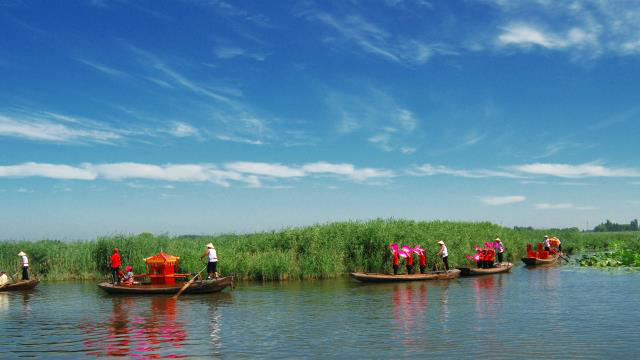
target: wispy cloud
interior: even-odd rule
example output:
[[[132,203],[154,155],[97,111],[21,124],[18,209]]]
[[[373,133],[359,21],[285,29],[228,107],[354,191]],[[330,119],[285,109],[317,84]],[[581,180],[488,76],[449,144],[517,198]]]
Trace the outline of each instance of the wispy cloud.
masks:
[[[496,38],[497,42],[500,46],[537,47],[556,50],[570,51],[575,54],[574,58],[579,59],[578,53],[581,57],[592,58],[603,55],[636,55],[640,53],[640,25],[637,20],[640,15],[640,8],[633,2],[612,0],[592,1],[514,1],[488,0],[484,2],[494,5],[506,24]],[[526,21],[520,20],[524,18],[522,14],[527,14]]]
[[[89,142],[110,144],[117,140],[122,139],[124,131],[112,129],[98,122],[64,115],[42,112],[14,112],[10,113],[0,113],[0,136],[5,136],[21,138],[38,141],[42,141],[68,143],[84,143]]]
[[[244,57],[252,59],[258,61],[263,61],[266,59],[267,55],[255,52],[253,52],[243,48],[231,46],[219,46],[213,50],[216,56],[221,59],[232,59],[240,57]]]
[[[593,210],[597,209],[597,207],[591,206],[577,206],[571,203],[537,203],[539,204],[535,204],[535,208],[541,210],[553,210],[564,209],[585,210]]]
[[[522,202],[526,201],[526,197],[521,195],[513,195],[509,196],[478,196],[479,200],[488,205],[494,206],[505,205]]]
[[[98,63],[83,59],[75,59],[79,62],[90,67],[103,73],[111,76],[122,77],[128,76],[125,72],[106,66]]]
[[[400,151],[404,154],[411,154],[416,148],[410,144],[415,140],[415,136],[419,131],[421,121],[412,111],[401,105],[392,97],[382,90],[372,88],[364,94],[359,96],[338,92],[330,92],[327,101],[330,111],[334,113],[337,118],[337,124],[336,129],[339,134],[351,134],[356,133],[363,134],[369,143],[384,151]]]
[[[174,122],[168,132],[176,137],[199,137],[200,135],[199,130],[187,123],[183,122]]]
[[[514,178],[522,178],[523,176],[511,172],[483,169],[474,169],[470,170],[466,169],[455,169],[445,166],[428,164],[424,164],[419,166],[415,166],[407,171],[409,174],[415,176],[451,175],[452,176],[470,178],[489,178],[493,177]]]
[[[640,170],[632,168],[616,168],[590,163],[575,165],[551,163],[535,163],[531,164],[519,165],[509,167],[516,171],[527,174],[553,176],[557,177],[572,178],[599,177],[640,177]]]
[[[314,176],[328,175],[356,182],[368,182],[372,180],[382,180],[389,179],[395,176],[394,172],[390,170],[373,168],[358,168],[351,164],[320,162],[310,163],[299,166],[291,166],[278,163],[248,162],[237,162],[227,163],[221,166],[213,164],[171,164],[159,165],[129,162],[97,164],[85,163],[76,166],[68,165],[29,162],[15,165],[8,165],[0,166],[0,178],[5,177],[13,178],[40,177],[53,179],[76,180],[110,180],[114,181],[131,180],[149,180],[175,182],[209,182],[226,187],[230,187],[232,182],[237,182],[253,187],[262,187],[262,181],[273,181],[279,179],[293,179]],[[127,185],[135,188],[138,183],[132,182]]]
[[[338,37],[331,36],[324,39],[328,43],[349,51],[355,49],[350,45],[355,44],[360,51],[403,65],[418,65],[426,63],[432,55],[439,53],[448,53],[441,45],[429,44],[423,40],[396,36],[372,22],[359,15],[339,16],[321,11],[314,10],[302,11],[301,16],[308,20],[320,23],[335,31]]]

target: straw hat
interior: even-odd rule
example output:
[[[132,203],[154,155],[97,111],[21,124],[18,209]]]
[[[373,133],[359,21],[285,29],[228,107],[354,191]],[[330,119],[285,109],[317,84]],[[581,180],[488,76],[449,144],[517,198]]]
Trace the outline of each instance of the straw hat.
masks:
[[[444,242],[442,241],[438,241],[438,244],[443,245],[444,245]]]
[[[208,248],[215,248],[213,244],[211,243],[209,243],[205,246]]]
[[[497,242],[501,242],[501,240],[498,236],[495,240]]]
[[[546,235],[545,234],[544,238],[548,238],[550,236]]]
[[[16,255],[21,256],[26,256],[27,254],[21,251],[22,252],[20,252]]]

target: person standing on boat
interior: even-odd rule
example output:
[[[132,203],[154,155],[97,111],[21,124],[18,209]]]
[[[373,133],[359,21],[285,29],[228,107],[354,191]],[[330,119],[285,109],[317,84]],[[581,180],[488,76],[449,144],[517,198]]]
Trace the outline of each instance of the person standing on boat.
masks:
[[[410,251],[405,259],[407,274],[411,274],[413,269],[413,253],[414,252]]]
[[[9,283],[9,279],[5,272],[4,271],[0,271],[0,287],[5,285]]]
[[[545,235],[543,241],[543,246],[545,251],[550,251],[550,243],[548,235]]]
[[[556,236],[556,238],[558,246],[558,253],[561,253],[562,252],[561,247],[561,242],[559,238],[559,237]]]
[[[113,279],[113,284],[118,284],[119,282],[119,276],[121,261],[118,248],[114,248],[110,259],[111,267],[111,271]]]
[[[441,257],[446,271],[448,272],[449,265],[448,264],[448,250],[444,242],[439,240],[438,244],[440,245],[440,249],[437,255]]]
[[[497,257],[498,255],[498,262],[501,263],[503,262],[503,254],[505,250],[504,246],[502,243],[500,238],[498,236],[495,240],[495,241],[497,244],[497,248],[498,252]]]
[[[24,281],[29,280],[29,276],[28,269],[29,266],[28,261],[27,254],[21,251],[21,252],[17,255],[21,257],[22,271],[22,280]]]
[[[391,251],[392,263],[393,271],[394,275],[397,275],[398,270],[399,266],[399,258],[398,254],[394,251]]]
[[[204,253],[200,258],[208,257],[208,263],[207,268],[208,276],[209,280],[212,276],[216,278],[218,277],[217,268],[217,261],[218,263],[217,253],[213,244],[207,244],[207,249]]]
[[[419,257],[419,265],[420,273],[423,274],[425,273],[426,265],[426,256],[424,252],[424,250],[421,250],[418,255]]]

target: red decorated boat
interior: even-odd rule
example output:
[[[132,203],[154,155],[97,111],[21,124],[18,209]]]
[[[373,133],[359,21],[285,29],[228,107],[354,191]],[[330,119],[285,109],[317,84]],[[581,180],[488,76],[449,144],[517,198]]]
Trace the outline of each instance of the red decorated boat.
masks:
[[[177,294],[183,286],[187,284],[187,280],[192,274],[186,274],[174,273],[180,258],[161,252],[153,256],[144,259],[147,270],[145,274],[134,275],[135,278],[144,281],[130,284],[123,283],[115,284],[105,282],[98,284],[98,287],[110,294]],[[197,294],[219,292],[233,284],[233,277],[223,277],[213,279],[193,281],[183,292],[185,294]]]

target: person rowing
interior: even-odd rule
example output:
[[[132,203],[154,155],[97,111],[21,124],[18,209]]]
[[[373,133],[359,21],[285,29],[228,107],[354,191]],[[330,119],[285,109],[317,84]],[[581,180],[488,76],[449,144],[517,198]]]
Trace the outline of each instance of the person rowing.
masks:
[[[207,246],[207,250],[201,255],[200,259],[207,257],[208,259],[207,269],[208,275],[208,279],[211,279],[213,273],[213,277],[218,278],[217,265],[218,260],[217,253],[213,244],[208,242]]]
[[[545,251],[550,251],[550,243],[549,236],[547,235],[545,235],[543,239],[543,246]]]
[[[437,242],[440,246],[440,248],[437,254],[437,256],[441,257],[444,265],[445,271],[449,272],[448,271],[449,266],[448,265],[448,250],[444,242],[442,241]],[[435,266],[435,261],[434,264]]]
[[[498,262],[501,263],[503,262],[503,254],[505,250],[504,246],[501,240],[498,236],[495,240],[495,241],[497,244],[497,248],[498,252],[497,257],[498,255]]]
[[[28,269],[29,265],[28,261],[27,254],[22,251],[17,254],[21,257],[22,273],[22,280],[25,281],[29,280],[29,276]]]

